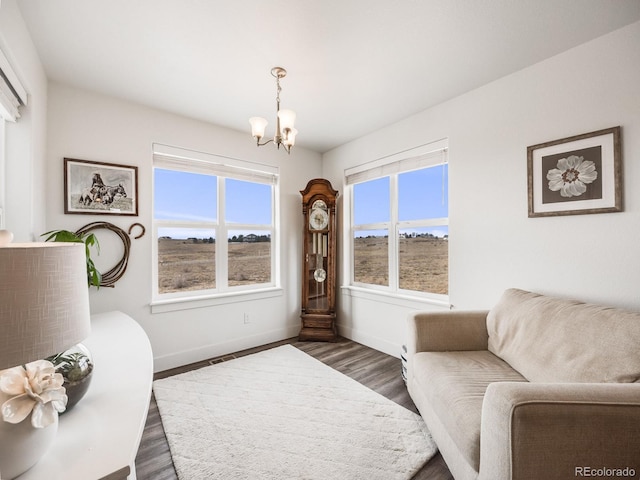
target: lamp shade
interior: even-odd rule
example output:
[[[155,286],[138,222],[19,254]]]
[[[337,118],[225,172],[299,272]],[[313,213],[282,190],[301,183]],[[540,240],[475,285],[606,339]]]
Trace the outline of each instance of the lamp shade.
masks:
[[[267,120],[261,117],[251,117],[249,120],[252,130],[252,136],[259,139],[264,136],[266,127],[268,123]]]
[[[294,128],[295,118],[296,120],[296,115],[294,111],[287,109],[283,109],[278,111],[278,117],[280,121],[280,125],[282,132],[286,129],[291,130]]]
[[[295,139],[298,132],[297,129],[293,128],[288,134],[284,141],[284,145],[290,148],[291,147],[295,145]]]
[[[0,248],[0,370],[24,364],[60,353],[75,345],[88,337],[91,329],[85,246],[79,243],[35,242],[37,243],[10,244]]]

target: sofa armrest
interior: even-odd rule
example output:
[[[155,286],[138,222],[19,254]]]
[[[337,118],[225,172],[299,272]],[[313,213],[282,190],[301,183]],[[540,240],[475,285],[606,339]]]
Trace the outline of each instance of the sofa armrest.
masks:
[[[561,479],[587,477],[636,476],[640,469],[640,384],[587,384],[497,382],[489,385],[485,394],[482,411],[480,449],[480,480],[499,479],[523,480],[528,479]],[[597,476],[594,472],[599,469],[611,469],[608,473],[603,471]]]
[[[421,351],[448,351],[471,350],[486,350],[488,346],[488,336],[486,324],[487,311],[448,311],[444,312],[416,312],[408,315],[408,327],[407,352],[409,356]]]

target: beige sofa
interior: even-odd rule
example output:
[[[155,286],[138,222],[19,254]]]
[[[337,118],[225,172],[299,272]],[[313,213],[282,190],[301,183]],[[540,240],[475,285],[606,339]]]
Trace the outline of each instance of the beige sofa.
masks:
[[[491,480],[516,479],[546,480],[582,478],[640,478],[640,313],[555,298],[510,288],[490,311],[430,313],[421,312],[410,315],[407,349],[407,383],[409,392],[434,437],[443,457],[456,480],[473,479]]]

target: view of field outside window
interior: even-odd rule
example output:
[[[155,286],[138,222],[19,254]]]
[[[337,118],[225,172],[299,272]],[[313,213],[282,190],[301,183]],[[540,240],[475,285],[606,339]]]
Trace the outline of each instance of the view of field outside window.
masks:
[[[163,228],[158,239],[158,285],[159,293],[213,289],[216,287],[215,268],[215,239],[213,231],[202,229],[189,229],[189,236],[181,228]]]
[[[385,286],[389,286],[389,257],[388,253],[389,245],[388,241],[390,216],[390,181],[389,176],[354,185],[354,225],[373,225],[375,229],[359,229],[354,231],[354,278],[356,282]]]
[[[216,248],[220,249],[220,241],[225,243],[228,278],[226,284],[230,287],[270,283],[271,277],[272,187],[264,184],[228,178],[224,178],[224,199],[218,199],[218,176],[157,168],[154,171],[154,215],[159,224],[158,233],[158,290],[159,294],[216,289],[221,283],[216,281]],[[224,214],[222,223],[217,217],[219,201],[224,207]],[[222,238],[217,232],[228,232]]]
[[[353,225],[354,245],[353,266],[355,283],[389,286],[389,267],[390,248],[395,249],[391,253],[391,259],[397,259],[398,289],[439,294],[448,294],[448,164],[397,174],[397,202],[391,202],[391,176],[354,184],[353,189],[354,214]],[[389,241],[389,231],[397,231],[397,237],[393,243]],[[397,205],[397,211],[391,212],[392,205]],[[392,218],[398,221],[391,226]]]
[[[448,295],[448,237],[438,236],[442,234],[442,229],[437,229],[427,229],[409,232],[400,232],[399,237],[399,288],[402,289]]]

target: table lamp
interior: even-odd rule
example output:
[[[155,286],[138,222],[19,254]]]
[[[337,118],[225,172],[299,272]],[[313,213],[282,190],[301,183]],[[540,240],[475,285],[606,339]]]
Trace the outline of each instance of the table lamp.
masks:
[[[85,249],[84,244],[70,243],[8,243],[4,241],[0,243],[0,478],[7,480],[13,479],[36,464],[54,442],[58,427],[58,413],[45,405],[62,395],[61,383],[55,385],[53,370],[39,367],[45,362],[32,363],[68,349],[87,338],[91,330]],[[50,390],[58,386],[55,397]]]

